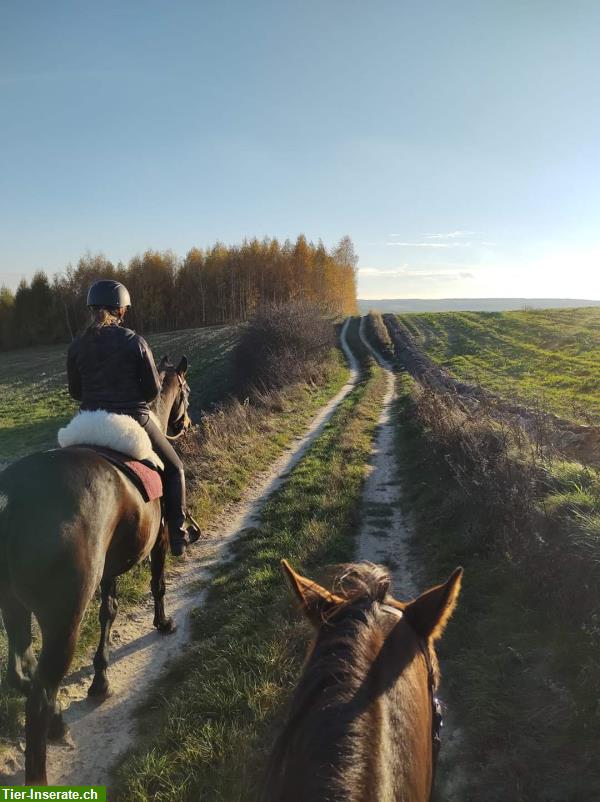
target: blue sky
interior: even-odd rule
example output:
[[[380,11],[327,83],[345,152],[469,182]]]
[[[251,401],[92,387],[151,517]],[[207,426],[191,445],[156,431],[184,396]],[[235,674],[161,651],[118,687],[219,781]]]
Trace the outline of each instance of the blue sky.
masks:
[[[557,296],[600,298],[600,3],[595,1],[519,0],[433,2],[329,0],[286,2],[183,2],[179,0],[37,2],[0,0],[0,282],[12,286],[39,268],[54,274],[88,250],[122,261],[147,248],[170,248],[183,255],[189,247],[256,236],[294,237],[300,232],[329,244],[350,233],[360,256],[359,293],[360,297]]]

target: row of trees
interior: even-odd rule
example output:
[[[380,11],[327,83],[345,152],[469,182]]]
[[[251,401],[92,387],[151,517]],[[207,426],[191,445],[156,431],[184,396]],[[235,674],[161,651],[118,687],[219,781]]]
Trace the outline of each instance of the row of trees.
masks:
[[[241,246],[228,246],[218,243],[205,251],[193,247],[182,260],[170,251],[149,251],[132,259],[128,265],[112,263],[102,255],[86,255],[79,260],[77,267],[70,266],[51,281],[44,272],[37,272],[29,284],[23,279],[15,294],[4,287],[0,289],[0,350],[17,347],[66,341],[81,331],[87,323],[86,296],[89,285],[98,278],[116,278],[130,289],[133,305],[126,324],[143,333],[248,320],[263,305],[303,299],[317,304],[325,314],[336,315],[352,313],[356,311],[356,256],[351,239],[345,236],[337,246],[328,251],[320,241],[316,246],[301,235],[294,243],[287,241],[281,244],[275,239],[245,241]]]

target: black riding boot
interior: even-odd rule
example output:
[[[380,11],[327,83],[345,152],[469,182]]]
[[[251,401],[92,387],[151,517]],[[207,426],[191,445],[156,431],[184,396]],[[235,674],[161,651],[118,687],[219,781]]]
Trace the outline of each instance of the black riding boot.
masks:
[[[186,519],[185,482],[183,467],[176,471],[165,472],[163,481],[165,504],[165,512],[172,556],[180,556],[184,554],[187,546],[197,541],[200,536],[200,531],[195,524],[189,527],[185,526]]]
[[[142,423],[150,439],[155,451],[164,464],[163,477],[163,487],[165,506],[165,515],[168,528],[171,551],[174,556],[180,556],[184,554],[187,546],[197,541],[201,533],[195,523],[189,527],[185,526],[187,516],[186,509],[186,493],[183,463],[164,434],[150,417]]]

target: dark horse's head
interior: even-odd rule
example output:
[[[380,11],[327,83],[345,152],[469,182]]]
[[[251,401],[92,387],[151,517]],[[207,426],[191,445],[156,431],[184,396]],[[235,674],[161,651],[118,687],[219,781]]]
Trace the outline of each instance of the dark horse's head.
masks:
[[[160,394],[155,405],[155,412],[161,423],[163,429],[171,440],[181,436],[192,423],[188,414],[190,389],[186,379],[188,364],[187,358],[184,354],[176,367],[170,364],[168,356],[163,357],[158,366],[158,370],[162,385]]]
[[[293,592],[316,633],[292,702],[288,720],[272,753],[262,799],[267,802],[325,802],[363,802],[382,799],[391,802],[428,802],[432,790],[437,719],[435,692],[439,675],[434,647],[454,609],[460,589],[462,569],[456,569],[447,582],[430,589],[411,602],[400,602],[389,596],[390,576],[385,568],[368,563],[345,566],[330,591],[298,574],[283,560],[284,571]]]

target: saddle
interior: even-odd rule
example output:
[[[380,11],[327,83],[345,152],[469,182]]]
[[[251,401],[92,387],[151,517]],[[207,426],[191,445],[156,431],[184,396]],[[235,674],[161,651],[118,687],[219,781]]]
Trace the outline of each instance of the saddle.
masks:
[[[91,444],[77,444],[67,448],[88,448],[99,454],[116,467],[135,485],[142,495],[146,502],[161,498],[163,494],[163,487],[162,478],[157,466],[146,460],[136,460],[127,455],[108,448]]]
[[[164,465],[154,452],[149,438],[142,426],[129,416],[101,411],[83,411],[74,416],[67,426],[58,431],[58,441],[61,448],[85,447],[93,450],[101,455],[128,477],[139,490],[146,501],[162,498],[163,486],[160,470]]]

